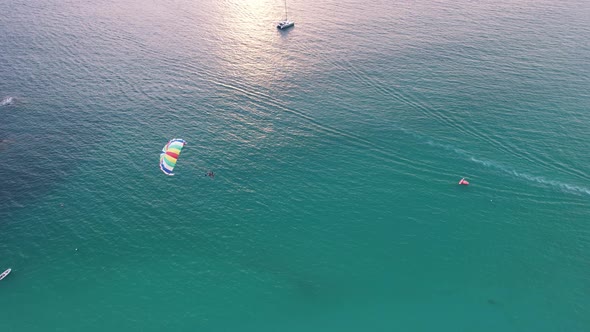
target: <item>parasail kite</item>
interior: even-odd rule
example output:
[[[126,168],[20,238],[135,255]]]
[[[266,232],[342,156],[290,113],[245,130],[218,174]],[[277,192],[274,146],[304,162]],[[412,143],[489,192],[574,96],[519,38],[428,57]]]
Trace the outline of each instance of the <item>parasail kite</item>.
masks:
[[[175,174],[173,174],[173,170],[176,164],[178,158],[182,149],[186,145],[186,141],[182,139],[171,139],[163,148],[160,157],[160,169],[166,174],[171,176]]]

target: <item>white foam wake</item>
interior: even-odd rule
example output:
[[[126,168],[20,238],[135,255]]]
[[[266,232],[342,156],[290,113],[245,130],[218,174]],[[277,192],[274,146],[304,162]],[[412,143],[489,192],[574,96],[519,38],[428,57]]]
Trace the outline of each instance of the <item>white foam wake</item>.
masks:
[[[431,141],[427,141],[427,145],[435,146],[453,152],[470,161],[486,167],[494,169],[506,174],[528,181],[559,189],[566,192],[590,195],[590,188],[566,183],[559,181],[546,178],[542,176],[538,176],[519,171],[495,161],[481,159],[474,156],[466,150],[460,149],[449,145],[437,143]]]
[[[555,180],[545,178],[545,177],[533,175],[518,171],[507,167],[498,163],[492,161],[484,160],[479,159],[474,157],[470,157],[470,160],[481,165],[501,171],[504,173],[509,174],[515,177],[523,179],[531,182],[535,182],[544,185],[553,187],[558,188],[564,191],[577,193],[582,194],[590,195],[590,189],[585,187],[581,186],[574,185]]]
[[[14,97],[9,96],[4,98],[0,101],[0,106],[6,106],[11,105],[14,101]]]

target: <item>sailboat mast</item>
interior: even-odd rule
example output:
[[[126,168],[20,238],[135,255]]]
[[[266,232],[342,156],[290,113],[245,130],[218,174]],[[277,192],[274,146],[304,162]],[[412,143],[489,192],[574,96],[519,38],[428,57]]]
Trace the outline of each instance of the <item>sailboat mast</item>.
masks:
[[[285,19],[286,21],[288,17],[287,13],[287,9],[286,0],[285,1]]]

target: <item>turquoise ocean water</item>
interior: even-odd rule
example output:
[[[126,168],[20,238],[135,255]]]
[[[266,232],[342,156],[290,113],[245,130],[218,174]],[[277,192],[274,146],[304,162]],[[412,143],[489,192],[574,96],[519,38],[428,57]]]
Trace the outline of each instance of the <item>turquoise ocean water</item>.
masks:
[[[14,272],[0,283],[0,330],[10,331],[589,331],[590,323],[590,3],[581,0],[495,1],[288,1],[289,17],[297,22],[293,29],[278,32],[274,25],[284,14],[281,0],[97,1],[0,0],[0,167],[0,271],[10,267]],[[159,151],[175,136],[188,141],[172,178],[158,169]],[[463,176],[472,183],[467,188],[456,184]],[[209,169],[216,173],[215,180],[204,176]]]

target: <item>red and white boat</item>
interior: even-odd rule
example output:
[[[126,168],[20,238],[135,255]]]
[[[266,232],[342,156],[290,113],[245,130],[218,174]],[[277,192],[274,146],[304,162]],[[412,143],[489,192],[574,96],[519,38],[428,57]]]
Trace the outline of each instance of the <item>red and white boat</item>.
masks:
[[[459,185],[465,185],[465,186],[469,185],[469,183],[466,179],[465,181],[465,178],[463,178],[459,181]]]

